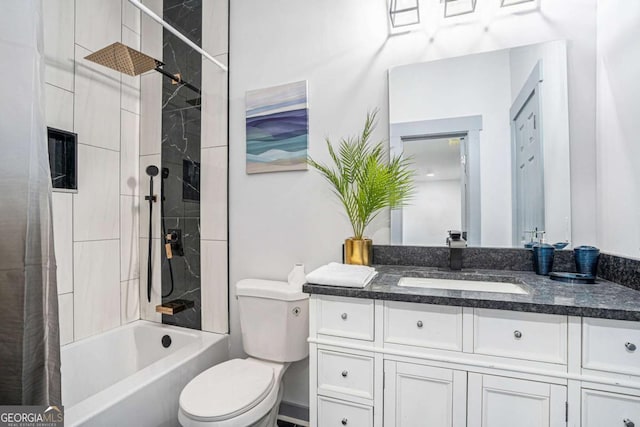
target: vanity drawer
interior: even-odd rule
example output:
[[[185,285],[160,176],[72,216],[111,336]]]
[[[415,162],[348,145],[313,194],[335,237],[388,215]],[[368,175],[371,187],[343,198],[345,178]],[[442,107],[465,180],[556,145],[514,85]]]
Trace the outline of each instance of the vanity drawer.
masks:
[[[384,342],[389,343],[451,350],[462,351],[462,308],[450,306],[421,304],[391,301],[384,301]]]
[[[373,407],[358,404],[350,402],[327,398],[320,396],[318,398],[318,426],[334,426],[338,427],[343,426],[364,427],[373,426]]]
[[[535,361],[566,364],[567,356],[567,316],[485,309],[474,309],[474,352],[480,354],[499,356]]]
[[[371,341],[374,339],[374,304],[373,300],[366,299],[350,298],[327,296],[322,296],[318,301],[318,334],[329,335]]]
[[[640,322],[590,318],[583,318],[583,368],[614,372],[627,374],[640,375]]]
[[[317,373],[318,377],[318,393],[329,392],[335,392],[369,399],[373,399],[374,365],[374,361],[373,357],[350,354],[320,349],[318,351],[318,369]]]
[[[635,396],[626,395],[586,389],[582,389],[582,427],[601,427],[605,426],[622,427],[635,425],[640,427],[640,398]]]

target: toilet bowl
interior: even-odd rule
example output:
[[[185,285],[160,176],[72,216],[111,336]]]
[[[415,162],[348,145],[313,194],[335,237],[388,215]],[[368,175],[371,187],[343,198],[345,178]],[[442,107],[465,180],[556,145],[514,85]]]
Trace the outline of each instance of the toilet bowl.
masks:
[[[283,390],[281,383],[282,377],[290,363],[277,363],[251,358],[246,359],[233,359],[208,369],[199,375],[184,388],[180,396],[179,421],[183,427],[201,427],[208,426],[225,427],[274,426]]]
[[[202,427],[206,426],[227,427],[274,427],[283,392],[282,377],[291,362],[302,360],[308,356],[308,296],[286,282],[252,279],[244,279],[236,284],[244,351],[250,356],[245,359],[233,359],[210,368],[197,376],[187,384],[180,395],[178,420],[183,427]]]

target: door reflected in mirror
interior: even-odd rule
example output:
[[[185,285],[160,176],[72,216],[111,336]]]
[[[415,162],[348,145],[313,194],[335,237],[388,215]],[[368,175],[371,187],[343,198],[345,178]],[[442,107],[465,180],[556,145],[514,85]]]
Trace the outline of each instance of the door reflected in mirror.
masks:
[[[551,243],[570,241],[571,222],[566,41],[556,41],[394,68],[389,72],[390,142],[392,154],[412,156],[416,175],[416,195],[409,206],[391,213],[391,244],[444,246],[448,230],[461,228],[471,246],[523,247],[536,231]]]

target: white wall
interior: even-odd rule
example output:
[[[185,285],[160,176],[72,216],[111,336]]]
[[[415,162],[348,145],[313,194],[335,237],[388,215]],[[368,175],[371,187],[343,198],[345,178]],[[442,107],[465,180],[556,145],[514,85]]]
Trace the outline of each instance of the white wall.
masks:
[[[500,51],[452,58],[445,61],[426,62],[392,69],[389,78],[390,123],[397,123],[482,115],[482,128],[479,147],[481,219],[481,246],[511,247],[511,139],[508,113],[511,103],[509,50]],[[445,236],[450,227],[441,229],[440,235]],[[416,204],[420,196],[416,196],[411,203]],[[444,239],[439,239],[439,245],[444,245]],[[404,229],[403,235],[409,236]]]
[[[138,285],[139,280],[138,253],[138,176],[139,78],[131,78],[84,60],[86,55],[116,41],[121,41],[135,48],[139,45],[140,15],[126,0],[48,0],[43,3],[47,126],[78,133],[78,194],[53,192],[54,233],[60,310],[61,343],[65,344],[103,331],[139,318]]]
[[[604,251],[629,257],[640,258],[640,170],[638,166],[640,159],[640,145],[638,141],[640,133],[640,36],[640,3],[621,0],[598,0],[598,47],[597,68],[598,108],[597,113],[598,245]]]
[[[444,22],[440,2],[421,2],[423,21],[418,31],[392,36],[388,34],[386,2],[369,0],[306,2],[288,0],[232,2],[230,10],[230,141],[230,285],[246,277],[284,279],[295,262],[305,262],[308,271],[326,262],[340,260],[340,244],[350,233],[348,222],[324,181],[314,172],[292,172],[249,176],[245,174],[245,128],[244,97],[247,90],[307,79],[309,83],[310,155],[324,162],[328,158],[323,139],[327,135],[335,141],[338,137],[357,133],[361,129],[367,109],[380,107],[380,122],[373,139],[387,139],[387,70],[394,66],[557,39],[568,39],[572,148],[572,205],[578,214],[574,221],[572,233],[576,244],[591,243],[595,240],[595,156],[595,0],[541,1],[540,11],[516,14],[514,9],[499,11],[499,2],[478,2],[476,15],[462,19]],[[299,364],[288,374],[285,400],[308,404],[306,365]],[[232,354],[241,354],[241,339],[236,299],[232,287],[230,301]],[[381,222],[369,232],[380,245],[389,242],[388,224]]]

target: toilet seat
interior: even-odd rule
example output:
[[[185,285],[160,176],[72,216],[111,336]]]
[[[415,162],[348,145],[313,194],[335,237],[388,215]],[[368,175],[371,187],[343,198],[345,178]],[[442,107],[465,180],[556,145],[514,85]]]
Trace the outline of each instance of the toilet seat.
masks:
[[[183,390],[179,398],[180,409],[184,415],[193,420],[204,422],[212,422],[221,421],[233,418],[250,410],[264,400],[267,395],[271,392],[278,379],[273,366],[250,359],[233,359],[208,369],[192,380]]]

